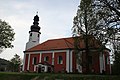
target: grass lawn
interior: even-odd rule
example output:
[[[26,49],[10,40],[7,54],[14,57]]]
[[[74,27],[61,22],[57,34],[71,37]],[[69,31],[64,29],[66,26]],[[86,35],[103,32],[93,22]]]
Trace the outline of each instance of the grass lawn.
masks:
[[[36,73],[19,73],[5,72],[0,72],[0,80],[120,80],[120,74],[119,76],[117,75],[89,75],[75,74],[61,74],[47,73],[38,73],[40,74]]]

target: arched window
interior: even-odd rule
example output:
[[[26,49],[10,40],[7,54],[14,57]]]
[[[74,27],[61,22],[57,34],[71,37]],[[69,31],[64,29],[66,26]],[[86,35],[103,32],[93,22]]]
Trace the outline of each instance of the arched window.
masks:
[[[59,64],[63,64],[63,60],[62,56],[58,56],[58,60],[57,63]]]
[[[45,56],[44,59],[44,61],[49,61],[49,57],[47,56]]]

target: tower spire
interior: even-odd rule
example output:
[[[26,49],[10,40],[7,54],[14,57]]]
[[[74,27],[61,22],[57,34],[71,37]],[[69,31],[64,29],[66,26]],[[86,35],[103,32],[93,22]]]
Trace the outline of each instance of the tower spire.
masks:
[[[32,26],[31,27],[31,32],[39,32],[40,28],[38,25],[39,25],[39,20],[38,11],[35,17],[34,15],[34,20],[33,18],[34,21]]]
[[[26,50],[31,48],[39,44],[39,40],[40,36],[41,32],[40,34],[39,20],[38,11],[37,13],[34,17],[33,22],[33,24],[30,29],[29,34],[29,40],[26,45]]]

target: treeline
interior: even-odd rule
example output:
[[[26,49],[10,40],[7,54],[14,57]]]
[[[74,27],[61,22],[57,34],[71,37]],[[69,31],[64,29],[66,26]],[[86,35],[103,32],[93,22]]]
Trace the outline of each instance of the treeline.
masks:
[[[21,60],[19,55],[15,54],[13,58],[9,61],[10,60],[1,59],[0,57],[0,71],[3,72],[17,72],[21,71]]]

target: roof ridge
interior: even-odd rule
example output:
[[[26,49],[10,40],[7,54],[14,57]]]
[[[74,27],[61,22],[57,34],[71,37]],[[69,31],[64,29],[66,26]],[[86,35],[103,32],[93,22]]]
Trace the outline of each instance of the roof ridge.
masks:
[[[66,37],[68,38],[63,37],[65,38],[61,38],[51,39],[47,40],[47,41],[58,40],[65,39],[74,38],[72,37]]]

